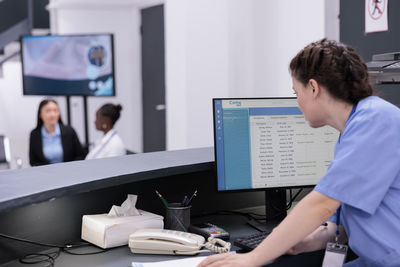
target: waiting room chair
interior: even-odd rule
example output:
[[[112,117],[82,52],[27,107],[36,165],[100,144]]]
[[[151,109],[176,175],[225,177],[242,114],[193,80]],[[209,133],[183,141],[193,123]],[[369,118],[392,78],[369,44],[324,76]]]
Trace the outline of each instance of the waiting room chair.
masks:
[[[5,136],[4,135],[0,135],[0,170],[3,169],[9,169],[10,167],[11,158],[10,147],[9,139]]]

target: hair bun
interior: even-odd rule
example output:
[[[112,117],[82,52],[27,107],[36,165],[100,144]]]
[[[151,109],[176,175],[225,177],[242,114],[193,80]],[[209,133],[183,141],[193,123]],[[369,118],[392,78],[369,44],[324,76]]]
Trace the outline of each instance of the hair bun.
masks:
[[[119,112],[122,110],[122,106],[120,104],[116,104],[118,105],[115,105],[115,109]]]

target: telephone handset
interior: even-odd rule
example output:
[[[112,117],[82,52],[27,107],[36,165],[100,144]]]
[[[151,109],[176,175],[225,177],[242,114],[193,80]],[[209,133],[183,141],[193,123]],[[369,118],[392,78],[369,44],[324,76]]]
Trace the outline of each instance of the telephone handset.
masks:
[[[206,243],[204,237],[199,235],[190,233],[163,229],[140,229],[129,236],[129,246],[132,252],[132,253],[149,254],[163,254],[186,255],[194,255],[200,252],[207,251],[209,250],[201,250],[202,246],[210,250],[215,250],[215,252],[229,252],[231,244],[222,240],[218,240],[223,247],[219,247],[215,246],[216,239],[212,240]]]
[[[199,235],[189,233],[170,230],[160,229],[140,229],[130,235],[129,242],[129,246],[133,253],[158,254],[176,254],[193,255],[198,253],[198,252],[204,244],[205,238]]]

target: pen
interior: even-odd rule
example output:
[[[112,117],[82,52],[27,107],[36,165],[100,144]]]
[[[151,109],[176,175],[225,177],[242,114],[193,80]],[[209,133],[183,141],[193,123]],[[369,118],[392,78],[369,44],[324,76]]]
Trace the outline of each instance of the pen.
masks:
[[[185,206],[189,206],[194,198],[197,196],[197,188],[195,191],[188,201]]]
[[[321,226],[326,226],[324,227],[328,226],[328,223],[327,222],[323,223],[322,222]]]
[[[155,190],[156,193],[161,200],[165,206],[166,207],[168,208],[169,206],[168,202],[167,202],[157,190]]]
[[[181,203],[181,206],[185,206],[185,204],[187,200],[187,195],[185,195],[184,198]]]

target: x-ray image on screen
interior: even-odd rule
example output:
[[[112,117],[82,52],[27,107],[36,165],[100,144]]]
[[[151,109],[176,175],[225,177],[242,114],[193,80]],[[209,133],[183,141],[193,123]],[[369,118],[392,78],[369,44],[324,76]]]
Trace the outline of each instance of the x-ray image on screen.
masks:
[[[115,95],[113,60],[113,36],[110,34],[93,34],[89,35],[60,35],[38,36],[24,36],[21,41],[22,49],[24,95],[73,95],[96,96],[111,96]]]

